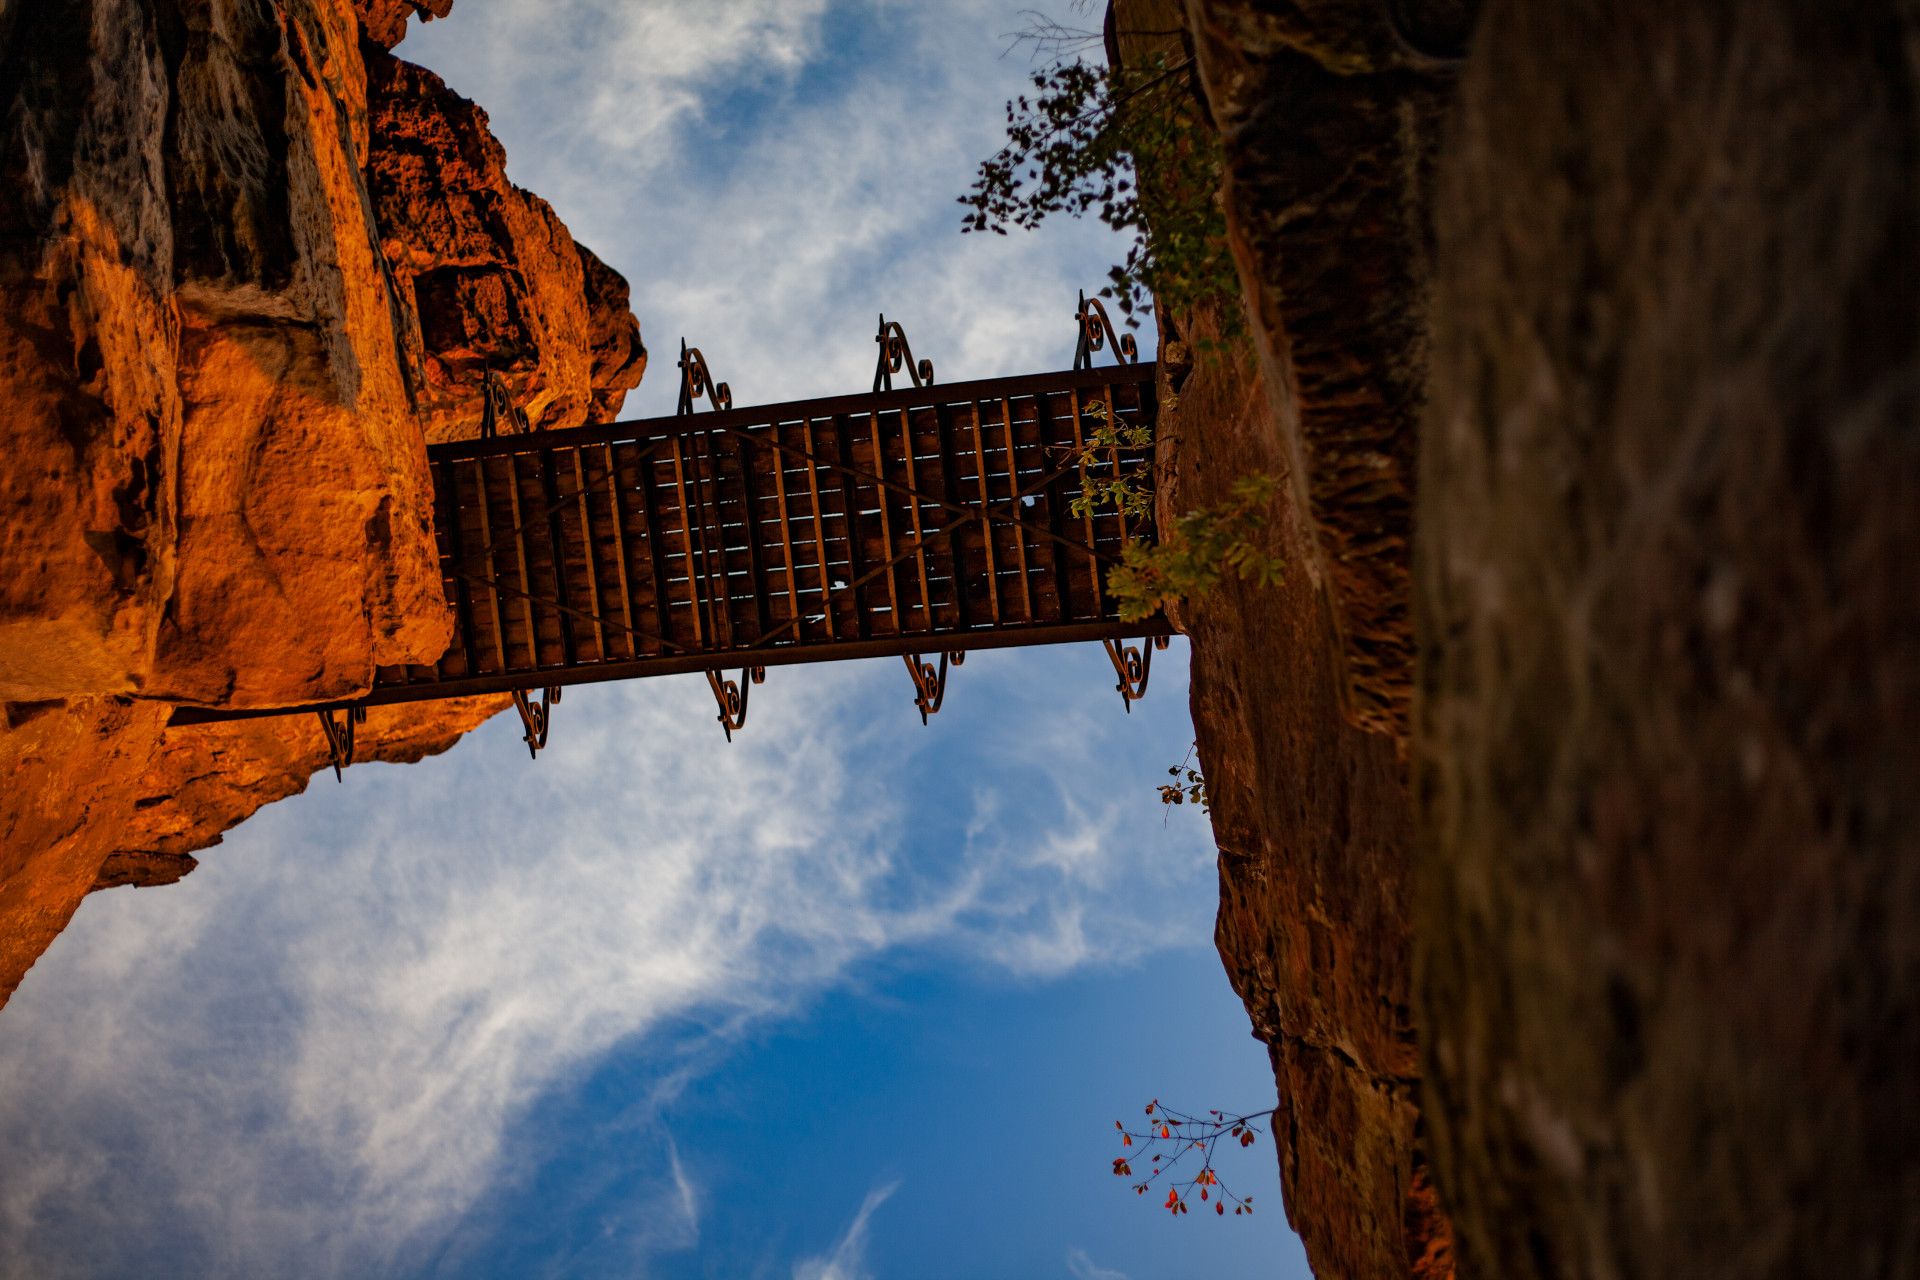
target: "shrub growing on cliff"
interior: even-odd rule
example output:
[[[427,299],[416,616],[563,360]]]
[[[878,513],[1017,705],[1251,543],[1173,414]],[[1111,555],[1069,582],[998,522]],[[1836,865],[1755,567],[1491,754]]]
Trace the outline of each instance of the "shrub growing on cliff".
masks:
[[[1230,296],[1238,289],[1221,200],[1223,157],[1218,136],[1202,114],[1191,55],[1173,62],[1158,52],[1136,67],[1098,66],[1077,55],[1101,42],[1101,37],[1030,13],[1031,25],[1015,37],[1051,59],[1032,76],[1034,92],[1007,103],[1008,144],[981,166],[972,191],[960,199],[969,208],[962,229],[1005,234],[1011,226],[1031,230],[1053,214],[1095,218],[1132,238],[1125,258],[1111,268],[1103,294],[1113,299],[1130,325],[1153,306],[1187,308]],[[1172,600],[1206,594],[1228,573],[1268,585],[1277,579],[1280,565],[1261,547],[1262,508],[1275,487],[1271,477],[1249,476],[1236,485],[1228,503],[1184,515],[1153,544],[1138,538],[1126,547],[1123,564],[1108,574],[1107,587],[1127,621],[1148,617]],[[1108,505],[1128,519],[1151,517],[1149,490],[1138,479],[1153,441],[1146,427],[1117,425],[1108,405],[1088,406],[1105,419],[1082,458],[1083,493],[1074,510],[1084,515]]]
[[[1110,283],[1102,289],[1133,325],[1157,297],[1162,306],[1185,307],[1233,293],[1238,285],[1227,241],[1221,190],[1223,159],[1218,137],[1201,115],[1191,56],[1175,61],[1157,53],[1137,67],[1105,67],[1070,54],[1098,43],[1100,37],[1032,15],[1035,23],[1016,37],[1055,57],[1032,76],[1033,91],[1007,103],[1008,144],[981,165],[973,188],[960,202],[969,207],[962,229],[1005,234],[1010,226],[1029,230],[1054,214],[1093,216],[1131,239],[1125,258],[1110,269]]]
[[[1275,585],[1281,574],[1281,561],[1264,547],[1265,513],[1278,485],[1273,476],[1254,472],[1235,481],[1227,502],[1185,513],[1160,532],[1157,541],[1130,540],[1123,550],[1122,563],[1108,571],[1105,586],[1127,622],[1147,618],[1176,600],[1199,598],[1215,589],[1228,573],[1261,586]],[[1092,401],[1085,409],[1097,422],[1079,459],[1083,490],[1071,505],[1072,514],[1084,517],[1110,506],[1129,524],[1152,517],[1150,489],[1142,482],[1144,469],[1151,466],[1152,431],[1144,425],[1119,419],[1104,401]]]
[[[1135,541],[1124,547],[1122,563],[1111,570],[1106,581],[1110,594],[1119,602],[1121,618],[1131,621],[1146,618],[1171,601],[1201,597],[1215,589],[1228,573],[1260,586],[1273,586],[1280,578],[1280,561],[1262,546],[1263,515],[1278,483],[1272,476],[1256,472],[1235,481],[1228,502],[1186,513],[1162,532],[1156,545]]]

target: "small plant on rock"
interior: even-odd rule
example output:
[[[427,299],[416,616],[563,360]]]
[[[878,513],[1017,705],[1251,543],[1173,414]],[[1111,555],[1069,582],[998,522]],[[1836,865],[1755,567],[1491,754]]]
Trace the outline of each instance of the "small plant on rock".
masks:
[[[1031,25],[1013,39],[1053,58],[1032,76],[1033,92],[1006,103],[1007,144],[980,167],[972,190],[959,201],[968,207],[962,230],[1006,234],[1009,228],[1033,229],[1052,214],[1095,218],[1131,239],[1124,259],[1109,270],[1110,283],[1102,289],[1132,326],[1157,302],[1178,308],[1233,294],[1239,288],[1228,243],[1221,191],[1224,157],[1219,138],[1202,116],[1193,59],[1154,54],[1135,67],[1107,67],[1077,56],[1099,45],[1101,36],[1030,13]]]
[[[1174,779],[1172,783],[1160,784],[1158,789],[1162,803],[1171,806],[1191,803],[1203,811],[1210,813],[1210,803],[1206,781],[1201,771],[1194,763],[1195,743],[1180,763],[1168,769],[1168,775]]]
[[[1107,587],[1119,604],[1121,618],[1130,621],[1146,618],[1172,601],[1202,597],[1216,588],[1227,574],[1260,586],[1274,586],[1281,578],[1281,560],[1264,547],[1265,510],[1278,484],[1271,475],[1256,473],[1241,477],[1232,487],[1228,502],[1188,512],[1162,531],[1157,543],[1132,542],[1124,548],[1121,564],[1108,572]]]
[[[1199,598],[1214,589],[1228,573],[1260,586],[1271,586],[1281,580],[1281,559],[1264,548],[1265,512],[1277,488],[1277,480],[1265,473],[1253,473],[1236,480],[1227,502],[1183,514],[1154,543],[1135,537],[1122,551],[1122,563],[1108,572],[1106,585],[1125,621],[1144,620],[1175,600]],[[1070,504],[1073,515],[1086,517],[1108,507],[1118,512],[1129,526],[1152,518],[1152,491],[1146,482],[1153,440],[1150,426],[1120,419],[1105,401],[1090,401],[1084,408],[1097,422],[1079,459],[1082,479],[1080,495]]]

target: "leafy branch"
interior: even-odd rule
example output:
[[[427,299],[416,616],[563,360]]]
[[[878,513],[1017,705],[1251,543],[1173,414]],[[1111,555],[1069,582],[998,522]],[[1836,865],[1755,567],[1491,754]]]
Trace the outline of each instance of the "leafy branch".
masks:
[[[1006,234],[1009,228],[1032,229],[1054,214],[1096,218],[1132,239],[1125,257],[1109,269],[1109,284],[1102,289],[1134,327],[1155,302],[1180,308],[1229,293],[1237,287],[1220,196],[1223,161],[1219,140],[1199,117],[1192,57],[1172,62],[1157,53],[1137,67],[1109,68],[1069,55],[1092,44],[1094,36],[1032,13],[1033,25],[1020,36],[1056,59],[1032,75],[1033,92],[1007,102],[1007,145],[981,165],[972,190],[959,201],[968,207],[962,230]]]
[[[1154,441],[1153,427],[1144,421],[1118,418],[1109,402],[1096,400],[1086,403],[1083,410],[1097,420],[1079,459],[1082,491],[1069,503],[1072,516],[1087,517],[1110,505],[1126,522],[1151,519],[1153,513],[1151,488],[1142,482],[1142,467],[1151,467],[1148,455]]]
[[[1272,1118],[1276,1109],[1237,1115],[1211,1109],[1204,1118],[1165,1107],[1156,1099],[1145,1106],[1148,1125],[1142,1130],[1129,1129],[1116,1120],[1124,1153],[1111,1162],[1114,1176],[1135,1177],[1133,1162],[1146,1157],[1148,1173],[1132,1185],[1139,1196],[1164,1178],[1169,1192],[1162,1206],[1175,1216],[1189,1212],[1189,1202],[1196,1192],[1202,1203],[1213,1203],[1216,1215],[1224,1216],[1230,1203],[1236,1216],[1253,1213],[1252,1197],[1237,1196],[1221,1181],[1214,1167],[1215,1149],[1222,1140],[1230,1138],[1241,1148],[1252,1146],[1263,1129],[1256,1121]],[[1187,1162],[1198,1152],[1197,1164]],[[1139,1143],[1138,1151],[1126,1154]]]
[[[1227,502],[1193,511],[1178,517],[1153,546],[1137,540],[1124,547],[1121,564],[1110,571],[1106,585],[1120,606],[1121,618],[1130,621],[1146,618],[1170,601],[1200,597],[1215,589],[1227,573],[1259,586],[1272,586],[1281,579],[1282,561],[1264,547],[1265,512],[1278,486],[1275,477],[1265,473],[1252,473],[1235,480]]]
[[[1176,781],[1158,786],[1161,802],[1170,806],[1191,803],[1210,814],[1210,801],[1205,778],[1193,761],[1198,742],[1190,745],[1189,751],[1179,764],[1169,767],[1168,774]]]
[[[1133,536],[1122,550],[1122,563],[1108,571],[1106,586],[1118,605],[1123,621],[1146,619],[1175,600],[1197,598],[1215,589],[1227,573],[1261,586],[1271,586],[1281,580],[1281,558],[1265,549],[1266,509],[1279,485],[1274,476],[1261,472],[1241,476],[1232,486],[1228,501],[1180,515],[1156,542]],[[1150,476],[1153,429],[1147,424],[1120,418],[1106,401],[1089,401],[1084,409],[1096,422],[1080,455],[1081,491],[1069,504],[1072,515],[1086,517],[1110,507],[1122,516],[1124,524],[1151,521],[1154,512]]]
[[[1002,56],[1024,45],[1031,45],[1033,58],[1051,63],[1098,48],[1104,41],[1103,34],[1098,31],[1068,25],[1038,10],[1028,9],[1017,14],[1029,24],[1021,30],[1007,34],[1008,46]],[[1076,12],[1085,13],[1091,8],[1089,0],[1073,0],[1072,7]]]

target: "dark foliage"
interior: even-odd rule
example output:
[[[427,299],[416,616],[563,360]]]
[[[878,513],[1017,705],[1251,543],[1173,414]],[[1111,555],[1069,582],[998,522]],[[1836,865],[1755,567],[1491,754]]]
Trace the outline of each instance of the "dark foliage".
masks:
[[[1138,68],[1109,69],[1077,58],[1053,62],[1033,75],[1034,93],[1007,103],[1008,145],[981,165],[973,190],[959,201],[968,207],[963,229],[1004,234],[1010,228],[1033,229],[1049,216],[1093,217],[1132,238],[1125,259],[1111,268],[1103,291],[1135,327],[1156,296],[1163,306],[1186,307],[1225,295],[1237,288],[1220,199],[1222,160],[1218,139],[1200,118],[1191,59],[1170,63],[1158,56]],[[1029,32],[1041,48],[1051,47]]]

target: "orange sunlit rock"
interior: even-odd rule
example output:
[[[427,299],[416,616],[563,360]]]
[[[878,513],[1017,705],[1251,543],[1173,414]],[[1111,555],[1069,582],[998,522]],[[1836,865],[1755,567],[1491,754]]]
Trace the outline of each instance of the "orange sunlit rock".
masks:
[[[0,918],[0,1002],[93,887],[164,882],[192,869],[191,855],[263,804],[300,790],[326,760],[312,716],[163,732],[168,701],[247,707],[349,698],[368,688],[376,665],[437,660],[450,634],[431,519],[424,444],[477,430],[484,365],[492,362],[539,425],[563,428],[610,415],[645,367],[625,281],[574,241],[543,200],[512,186],[483,111],[388,53],[412,13],[446,17],[451,0],[321,0],[295,7],[162,4],[182,38],[163,50],[148,4],[92,0],[20,13],[3,55],[13,121],[0,144],[0,430],[9,464],[0,470]],[[506,703],[498,698],[376,711],[362,731],[361,759],[415,759],[440,750]]]
[[[368,53],[370,148],[368,179],[385,255],[410,322],[405,333],[421,376],[416,399],[431,441],[472,434],[474,410],[487,369],[501,379],[534,426],[555,429],[604,418],[640,379],[646,361],[637,324],[627,307],[627,284],[590,253],[578,248],[547,202],[507,180],[505,151],[490,134],[485,110],[450,90],[434,73],[376,51]]]

